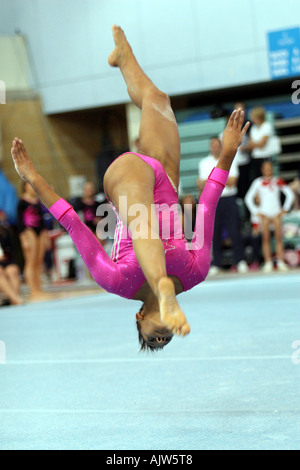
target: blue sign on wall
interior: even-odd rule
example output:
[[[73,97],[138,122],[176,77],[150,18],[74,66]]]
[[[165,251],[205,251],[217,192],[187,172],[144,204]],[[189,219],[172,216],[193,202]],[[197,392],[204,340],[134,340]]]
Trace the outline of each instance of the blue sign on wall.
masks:
[[[280,79],[300,75],[300,27],[268,33],[269,51],[269,59],[271,78],[274,79]]]

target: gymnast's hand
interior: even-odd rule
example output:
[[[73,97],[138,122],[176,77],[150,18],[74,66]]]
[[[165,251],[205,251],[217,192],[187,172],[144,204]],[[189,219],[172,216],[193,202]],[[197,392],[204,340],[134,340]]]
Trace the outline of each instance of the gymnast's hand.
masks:
[[[33,164],[28,155],[23,143],[19,138],[15,138],[12,143],[11,154],[14,162],[15,168],[20,177],[25,181],[30,182],[31,178],[36,174],[36,171]]]
[[[242,143],[251,123],[248,121],[244,127],[243,126],[245,114],[242,109],[238,109],[233,112],[229,120],[223,135],[222,143],[223,147],[223,154],[234,157],[236,153],[238,148]]]

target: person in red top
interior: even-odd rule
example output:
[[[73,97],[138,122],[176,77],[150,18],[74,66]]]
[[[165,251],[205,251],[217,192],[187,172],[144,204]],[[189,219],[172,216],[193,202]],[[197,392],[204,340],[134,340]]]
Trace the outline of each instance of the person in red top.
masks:
[[[282,271],[286,271],[288,268],[284,261],[284,248],[282,238],[282,215],[286,213],[291,209],[294,199],[293,193],[289,186],[280,178],[274,176],[274,170],[271,162],[264,162],[261,168],[262,176],[254,180],[247,193],[245,198],[245,202],[252,216],[252,222],[258,222],[261,228],[262,236],[262,247],[265,264],[263,268],[264,272],[269,272],[273,270],[271,243],[271,228],[274,228],[276,244],[277,268]],[[281,202],[281,192],[285,197],[284,205]]]

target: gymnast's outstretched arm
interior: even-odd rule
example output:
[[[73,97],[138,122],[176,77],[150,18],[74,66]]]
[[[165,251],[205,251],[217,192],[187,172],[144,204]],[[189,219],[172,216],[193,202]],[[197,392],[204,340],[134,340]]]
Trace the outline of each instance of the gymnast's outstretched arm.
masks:
[[[211,249],[213,237],[215,215],[218,203],[228,178],[230,169],[238,148],[241,144],[250,125],[248,121],[243,128],[244,118],[244,112],[241,109],[233,111],[223,135],[222,148],[222,152],[217,165],[213,170],[207,181],[200,198],[196,216],[195,231],[191,246],[194,259],[202,274],[203,280],[206,278],[210,265],[211,259]]]
[[[11,151],[16,170],[20,177],[31,185],[41,201],[49,211],[69,233],[78,251],[91,274],[95,280],[101,287],[109,292],[117,293],[121,282],[121,276],[117,264],[111,260],[95,236],[89,229],[80,219],[70,204],[57,195],[42,177],[37,172],[27,153],[22,140],[14,139]]]
[[[229,172],[218,168],[214,168],[209,177],[202,192],[197,210],[194,235],[192,240],[191,249],[191,253],[194,258],[194,262],[200,270],[203,280],[207,277],[211,262],[211,252],[214,230],[214,223],[217,206],[227,180]]]

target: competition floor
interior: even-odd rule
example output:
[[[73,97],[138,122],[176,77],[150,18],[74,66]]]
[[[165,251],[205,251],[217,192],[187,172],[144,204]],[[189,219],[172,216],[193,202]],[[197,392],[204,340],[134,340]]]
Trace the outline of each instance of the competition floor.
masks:
[[[0,449],[57,449],[156,450],[233,449],[300,449],[300,401],[299,394],[300,370],[300,272],[290,274],[209,280],[179,298],[191,324],[192,332],[186,339],[177,338],[163,351],[154,355],[139,353],[134,318],[140,304],[105,294],[95,294],[18,307],[2,308],[0,312],[0,335],[3,363],[5,358],[3,348],[6,347],[6,364],[0,364]]]

